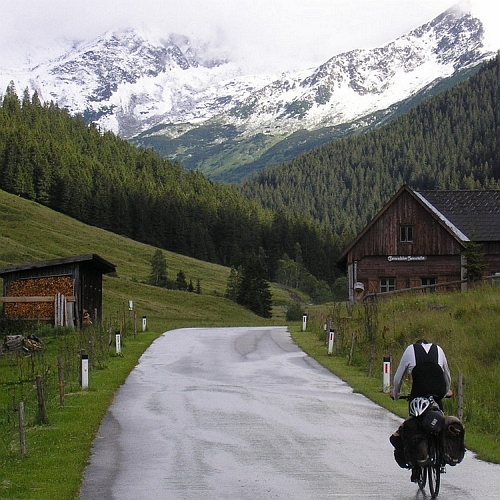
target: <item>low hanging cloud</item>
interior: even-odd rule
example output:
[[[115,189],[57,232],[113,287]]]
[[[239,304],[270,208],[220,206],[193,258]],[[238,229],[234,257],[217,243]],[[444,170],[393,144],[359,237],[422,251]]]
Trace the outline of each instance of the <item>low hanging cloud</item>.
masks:
[[[58,51],[53,49],[70,40],[90,40],[110,30],[130,27],[147,29],[165,37],[174,32],[201,40],[209,41],[215,49],[227,53],[248,71],[282,70],[304,68],[319,64],[336,54],[355,48],[369,48],[381,45],[432,19],[455,3],[449,0],[317,0],[188,0],[182,2],[170,0],[39,0],[17,0],[4,9],[2,28],[0,35],[0,68],[31,62]],[[485,22],[496,22],[499,16],[491,17],[491,9],[499,9],[488,0],[477,0],[472,2],[477,12],[483,14]]]

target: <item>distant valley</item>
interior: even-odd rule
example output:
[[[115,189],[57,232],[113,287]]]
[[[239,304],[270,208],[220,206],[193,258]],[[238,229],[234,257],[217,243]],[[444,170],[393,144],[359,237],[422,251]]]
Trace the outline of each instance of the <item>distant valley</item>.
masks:
[[[128,139],[135,145],[152,149],[186,168],[200,170],[208,179],[225,182],[238,182],[265,168],[288,162],[302,153],[332,140],[372,129],[402,114],[425,98],[470,76],[482,62],[494,56],[498,48],[488,46],[482,22],[472,14],[452,9],[396,40],[374,49],[355,50],[334,56],[319,67],[275,75],[246,75],[223,54],[215,56],[210,48],[178,34],[162,40],[145,32],[132,29],[108,33],[93,41],[77,44],[69,51],[33,68],[19,68],[0,75],[5,87],[12,80],[19,91],[27,87],[45,102],[53,100],[73,114],[81,114],[85,120]]]

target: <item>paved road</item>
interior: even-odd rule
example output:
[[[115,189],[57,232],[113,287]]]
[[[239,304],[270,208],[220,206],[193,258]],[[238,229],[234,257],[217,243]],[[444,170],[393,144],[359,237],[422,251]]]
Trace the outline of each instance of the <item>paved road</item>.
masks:
[[[399,424],[399,419],[350,389],[345,383],[322,368],[293,344],[285,328],[185,329],[167,332],[148,349],[117,395],[100,429],[83,482],[80,500],[119,500],[160,499],[176,500],[351,499],[417,500],[424,497],[409,480],[409,472],[401,469],[394,462],[388,437]],[[480,462],[467,453],[463,463],[449,470],[442,479],[441,500],[474,500],[499,499],[500,467]]]

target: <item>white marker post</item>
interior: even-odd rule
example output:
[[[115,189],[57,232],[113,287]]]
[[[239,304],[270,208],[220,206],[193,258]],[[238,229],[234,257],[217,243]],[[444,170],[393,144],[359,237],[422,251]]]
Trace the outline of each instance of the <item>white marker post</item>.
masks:
[[[383,364],[383,392],[385,393],[389,393],[390,391],[391,368],[391,358],[389,357],[384,357]]]
[[[328,350],[328,355],[330,355],[333,353],[334,339],[335,334],[333,329],[330,329],[329,335]]]
[[[121,336],[118,332],[115,336],[116,350],[116,354],[121,354]]]
[[[302,320],[302,331],[306,331],[307,327],[307,316],[308,315],[304,314]]]
[[[142,316],[142,331],[145,332],[147,327],[147,318],[146,316]]]
[[[81,385],[82,389],[88,389],[88,369],[89,371],[88,355],[86,354],[82,354],[81,357]]]

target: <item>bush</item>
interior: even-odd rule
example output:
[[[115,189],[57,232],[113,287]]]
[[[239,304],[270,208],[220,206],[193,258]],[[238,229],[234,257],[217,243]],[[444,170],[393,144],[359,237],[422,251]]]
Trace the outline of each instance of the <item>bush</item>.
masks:
[[[304,312],[300,304],[298,303],[294,303],[290,305],[289,305],[287,309],[286,316],[286,320],[289,321],[298,321],[302,320],[302,319]]]

